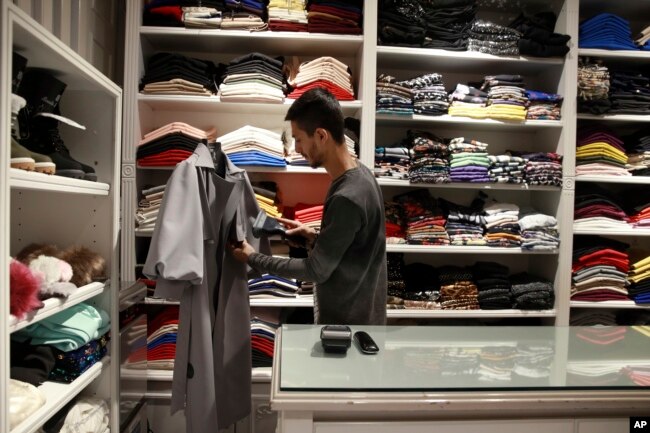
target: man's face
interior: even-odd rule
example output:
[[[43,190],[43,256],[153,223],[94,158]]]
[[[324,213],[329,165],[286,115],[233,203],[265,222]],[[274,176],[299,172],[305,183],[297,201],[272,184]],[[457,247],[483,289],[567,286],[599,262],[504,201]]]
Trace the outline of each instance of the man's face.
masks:
[[[312,168],[318,168],[322,166],[323,162],[323,157],[320,136],[317,131],[312,136],[308,135],[306,131],[302,130],[293,120],[291,123],[292,135],[295,140],[295,147],[296,151],[306,158]]]

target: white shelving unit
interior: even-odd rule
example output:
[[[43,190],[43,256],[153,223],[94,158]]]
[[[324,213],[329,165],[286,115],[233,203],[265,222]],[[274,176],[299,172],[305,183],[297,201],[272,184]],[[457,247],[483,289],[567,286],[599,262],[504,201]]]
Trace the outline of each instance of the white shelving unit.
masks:
[[[581,21],[603,12],[613,13],[629,21],[633,36],[645,28],[650,17],[650,9],[641,3],[633,2],[616,2],[600,0],[580,0],[579,16]],[[610,68],[624,70],[637,68],[646,69],[650,64],[650,52],[646,51],[591,49],[578,49],[578,56],[602,60],[604,64]],[[650,115],[616,114],[597,115],[586,113],[576,113],[577,125],[594,125],[601,124],[614,131],[624,135],[650,125]],[[612,191],[624,191],[629,188],[637,188],[641,194],[645,191],[646,185],[650,185],[650,177],[638,176],[621,177],[617,176],[575,176],[576,188],[593,184],[599,184]],[[618,239],[634,246],[646,249],[650,248],[650,229],[630,227],[600,230],[594,229],[574,228],[573,235],[595,235]],[[577,301],[570,301],[570,309],[602,309],[619,310],[642,309],[646,308],[631,301],[611,301],[597,302]]]
[[[14,316],[10,314],[9,323],[9,328],[11,332],[17,331],[64,310],[72,306],[103,293],[105,289],[105,283],[94,282],[80,288],[67,298],[51,298],[44,301],[44,307],[36,311],[29,314],[20,320]]]
[[[98,177],[98,183],[11,169],[9,145],[3,147],[0,156],[0,261],[4,264],[0,269],[0,304],[5,310],[0,316],[0,431],[9,433],[8,381],[10,377],[10,334],[83,301],[92,304],[108,312],[111,318],[113,336],[118,322],[117,290],[111,290],[111,282],[119,281],[119,263],[117,251],[119,226],[120,173],[119,169],[120,153],[122,93],[119,87],[8,0],[2,0],[0,11],[0,142],[9,144],[12,61],[12,52],[16,51],[28,59],[27,67],[46,69],[68,85],[60,101],[61,113],[86,126],[86,131],[72,131],[65,127],[60,128],[61,137],[76,159],[93,164]],[[101,255],[107,263],[106,282],[97,282],[81,287],[67,299],[47,299],[43,308],[19,320],[9,314],[9,259],[31,243],[54,244],[63,249],[71,245],[82,245]],[[107,400],[110,410],[110,430],[119,432],[117,363],[111,363],[108,355],[70,384],[46,382],[38,388],[46,399],[46,404],[13,429],[10,433],[33,433],[68,402],[79,394],[96,396]],[[109,343],[110,355],[119,353],[118,338]]]
[[[531,206],[558,219],[560,226],[561,244],[559,250],[543,251],[529,251],[518,248],[503,248],[459,246],[431,246],[387,244],[387,252],[404,254],[405,263],[422,262],[435,266],[447,264],[471,264],[476,261],[495,261],[510,267],[512,273],[526,271],[554,282],[556,301],[555,307],[547,311],[533,312],[513,310],[467,311],[387,310],[389,318],[419,318],[426,319],[447,318],[523,318],[538,317],[544,324],[567,325],[569,317],[569,293],[573,199],[573,165],[575,150],[575,115],[573,102],[576,94],[577,64],[577,47],[572,44],[570,53],[564,58],[539,58],[520,56],[499,56],[470,52],[457,52],[434,49],[378,46],[376,55],[377,75],[384,73],[400,79],[408,79],[421,74],[436,72],[441,74],[446,90],[453,89],[457,83],[482,80],[485,75],[508,74],[519,74],[523,76],[527,88],[561,94],[564,98],[562,119],[558,121],[532,120],[521,122],[502,121],[493,119],[476,119],[446,115],[442,116],[375,114],[374,118],[376,147],[385,147],[404,139],[408,130],[425,130],[441,137],[463,137],[489,143],[488,154],[500,154],[509,149],[559,153],[563,155],[565,183],[563,188],[543,186],[456,183],[436,184],[410,184],[407,180],[379,179],[386,200],[391,200],[392,196],[416,188],[428,188],[432,196],[446,199],[459,204],[468,205],[480,190],[499,201]],[[556,32],[572,35],[572,40],[577,40],[577,26],[578,2],[573,0],[550,1],[550,6],[558,16]],[[484,4],[477,13],[479,18],[507,22],[509,10],[495,10]]]

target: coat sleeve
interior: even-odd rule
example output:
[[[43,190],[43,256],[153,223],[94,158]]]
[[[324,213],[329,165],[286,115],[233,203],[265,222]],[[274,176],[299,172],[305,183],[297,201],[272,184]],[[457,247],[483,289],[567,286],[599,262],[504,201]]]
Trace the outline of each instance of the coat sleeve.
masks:
[[[196,167],[186,161],[177,166],[167,184],[143,272],[148,277],[157,281],[155,294],[159,297],[180,299],[183,289],[200,284],[203,278],[204,258],[204,229],[203,215]]]
[[[323,228],[308,258],[303,259],[274,257],[258,253],[251,254],[248,262],[250,266],[261,271],[287,278],[294,278],[306,281],[311,281],[319,284],[327,281],[332,273],[338,266],[345,252],[354,240],[363,223],[362,213],[358,206],[345,197],[339,196],[333,198],[323,219]]]

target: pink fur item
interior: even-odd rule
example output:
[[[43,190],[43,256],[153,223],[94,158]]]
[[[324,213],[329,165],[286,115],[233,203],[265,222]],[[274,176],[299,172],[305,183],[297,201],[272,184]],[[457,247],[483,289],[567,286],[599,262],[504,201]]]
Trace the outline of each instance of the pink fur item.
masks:
[[[41,282],[37,276],[33,274],[27,266],[17,260],[11,259],[10,264],[10,313],[20,319],[27,313],[43,307],[43,303],[39,299],[38,295],[40,290]]]

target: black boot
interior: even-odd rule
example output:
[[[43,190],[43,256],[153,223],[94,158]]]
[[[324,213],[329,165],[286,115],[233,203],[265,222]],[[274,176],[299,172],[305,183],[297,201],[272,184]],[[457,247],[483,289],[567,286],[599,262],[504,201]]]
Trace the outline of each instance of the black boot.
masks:
[[[58,125],[59,121],[55,119],[42,116],[36,116],[30,120],[30,126],[31,132],[28,139],[20,141],[27,148],[35,152],[42,153],[50,157],[56,165],[56,175],[94,181],[98,180],[96,174],[93,168],[72,158],[68,149],[65,145],[59,134]]]
[[[28,149],[49,156],[56,165],[56,175],[93,181],[97,180],[95,169],[72,158],[68,149],[59,135],[57,119],[38,115],[44,113],[59,115],[59,101],[67,85],[57,79],[45,70],[28,68],[20,85],[19,94],[27,100],[27,105],[20,113],[19,117],[21,138],[20,143]]]

